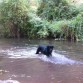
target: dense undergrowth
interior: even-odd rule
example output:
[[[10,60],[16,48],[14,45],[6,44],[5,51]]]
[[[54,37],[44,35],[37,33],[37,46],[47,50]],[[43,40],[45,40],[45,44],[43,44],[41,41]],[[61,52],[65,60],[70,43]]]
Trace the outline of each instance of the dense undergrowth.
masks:
[[[8,37],[19,38],[23,37],[32,38],[53,38],[64,39],[69,41],[73,41],[82,40],[83,38],[83,8],[81,4],[79,7],[76,7],[72,5],[65,0],[40,0],[39,3],[38,9],[35,12],[35,10],[30,8],[29,0],[2,0],[4,1],[0,3],[0,26],[1,24],[0,31],[0,36],[3,37]]]

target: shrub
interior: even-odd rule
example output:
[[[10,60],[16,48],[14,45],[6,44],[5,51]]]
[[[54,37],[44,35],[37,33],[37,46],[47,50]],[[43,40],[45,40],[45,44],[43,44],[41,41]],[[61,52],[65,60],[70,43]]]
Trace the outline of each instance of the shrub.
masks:
[[[26,27],[26,23],[28,19],[28,12],[29,8],[28,1],[26,0],[2,0],[4,1],[0,3],[0,17],[1,15],[0,20],[1,24],[3,24],[4,28],[8,28],[9,30],[8,29],[9,33],[10,34],[12,35],[10,36],[16,37],[20,37],[22,32],[22,28],[25,27]]]
[[[68,4],[66,0],[42,0],[42,2],[41,2],[37,12],[38,15],[43,18],[49,20],[59,20],[66,19],[70,19],[76,16],[79,12],[76,7]]]
[[[39,38],[37,37],[42,38],[46,38],[48,34],[48,28],[49,22],[45,20],[41,20],[41,18],[40,18],[34,14],[30,14],[30,18],[29,22],[30,26],[30,30],[29,33],[30,33],[32,37],[34,37]]]
[[[83,39],[83,13],[78,14],[75,18],[74,18],[70,20],[54,21],[50,24],[49,31],[52,33],[50,34],[56,38],[63,38],[70,41],[77,41],[79,39]]]

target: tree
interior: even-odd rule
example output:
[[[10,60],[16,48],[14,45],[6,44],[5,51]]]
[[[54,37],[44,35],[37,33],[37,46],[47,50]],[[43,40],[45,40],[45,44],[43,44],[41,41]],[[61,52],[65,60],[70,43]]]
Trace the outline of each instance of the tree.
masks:
[[[48,20],[57,20],[70,19],[73,17],[74,17],[78,14],[78,10],[75,10],[77,9],[73,6],[69,5],[69,3],[65,0],[42,0],[38,9],[38,12],[37,13],[39,16]]]
[[[0,21],[3,25],[9,32],[8,36],[10,34],[13,36],[11,37],[15,37],[19,38],[20,37],[22,33],[22,30],[25,26],[26,28],[26,23],[28,19],[29,4],[28,0],[3,0],[1,4],[0,2],[1,6],[0,4],[0,10],[1,14]]]

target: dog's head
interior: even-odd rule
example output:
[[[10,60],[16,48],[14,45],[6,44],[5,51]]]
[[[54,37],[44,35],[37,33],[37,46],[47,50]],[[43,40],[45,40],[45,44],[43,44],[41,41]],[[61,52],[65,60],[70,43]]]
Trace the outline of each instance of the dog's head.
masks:
[[[51,54],[53,50],[54,46],[47,46],[47,47],[49,54]]]

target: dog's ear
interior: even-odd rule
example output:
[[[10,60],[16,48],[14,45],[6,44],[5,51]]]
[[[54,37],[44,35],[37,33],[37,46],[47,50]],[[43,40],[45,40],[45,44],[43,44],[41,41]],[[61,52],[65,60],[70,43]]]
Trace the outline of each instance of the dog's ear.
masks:
[[[54,48],[54,46],[49,46],[52,48]]]
[[[52,51],[54,47],[55,46],[47,46],[47,49],[49,53],[51,49],[51,51]]]
[[[47,48],[52,48],[53,50],[54,46],[47,46]]]

